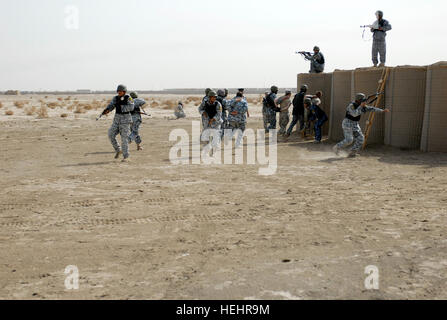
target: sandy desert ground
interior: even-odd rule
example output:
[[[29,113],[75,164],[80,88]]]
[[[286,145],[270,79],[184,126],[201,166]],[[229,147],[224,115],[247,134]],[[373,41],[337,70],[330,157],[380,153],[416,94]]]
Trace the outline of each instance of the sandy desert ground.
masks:
[[[176,121],[167,119],[173,115],[166,101],[184,99],[185,97],[150,97],[162,105],[148,109],[153,118],[146,118],[141,130],[145,149],[138,153],[131,144],[131,163],[124,164],[116,160],[107,136],[112,117],[94,121],[110,96],[57,97],[34,96],[0,97],[1,184],[0,207],[0,299],[440,299],[447,299],[447,154],[426,154],[416,151],[406,151],[380,146],[371,146],[359,159],[348,159],[332,155],[330,141],[317,146],[296,136],[285,142],[280,139],[278,147],[279,168],[275,176],[259,176],[259,165],[197,165],[173,166],[169,160],[169,133],[175,128],[191,129],[191,120],[199,120],[193,100],[187,107],[188,118]],[[380,273],[380,290],[365,289],[365,266],[376,265]],[[66,290],[64,269],[69,265],[78,266],[80,278],[78,290]],[[252,107],[248,128],[262,128],[260,104]]]

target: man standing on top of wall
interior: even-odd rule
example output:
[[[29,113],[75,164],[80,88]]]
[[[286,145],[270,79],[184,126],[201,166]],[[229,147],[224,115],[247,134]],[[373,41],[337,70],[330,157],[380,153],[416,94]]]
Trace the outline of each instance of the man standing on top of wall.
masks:
[[[387,20],[383,19],[383,11],[377,11],[376,14],[377,21],[373,25],[371,28],[371,32],[373,33],[372,60],[375,67],[377,67],[378,61],[378,56],[380,53],[380,63],[379,67],[384,67],[386,62],[386,32],[391,30],[393,28]]]

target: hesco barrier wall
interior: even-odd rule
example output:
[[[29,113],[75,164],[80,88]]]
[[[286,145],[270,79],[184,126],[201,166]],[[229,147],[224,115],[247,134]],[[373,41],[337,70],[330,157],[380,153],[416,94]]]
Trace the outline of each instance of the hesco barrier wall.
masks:
[[[332,73],[326,73],[314,74],[306,73],[304,74],[298,74],[298,93],[300,88],[303,84],[307,84],[309,88],[308,94],[314,94],[318,91],[322,91],[323,95],[322,102],[320,106],[326,113],[331,120],[331,116],[332,78]],[[329,121],[323,126],[323,134],[326,135],[329,133]]]
[[[440,62],[428,67],[427,74],[425,108],[424,119],[421,142],[421,150],[427,152],[447,152],[447,62]]]
[[[427,67],[402,66],[391,69],[386,88],[386,101],[385,106],[391,109],[391,113],[385,115],[385,144],[406,149],[419,149],[421,144],[421,138],[425,105],[425,96]]]
[[[368,96],[377,92],[383,69],[376,69],[371,68],[367,69],[356,69],[352,74],[353,89],[353,93],[363,93]],[[370,132],[368,140],[368,144],[384,144],[384,114],[380,113],[376,113],[373,126]],[[369,113],[363,114],[360,123],[363,132],[365,133],[366,125],[369,117]],[[382,101],[377,107],[382,108],[384,107],[384,98]]]
[[[447,61],[437,63],[428,67],[412,66],[403,66],[390,68],[390,73],[386,84],[385,95],[378,107],[382,108],[387,107],[391,109],[390,114],[376,113],[374,123],[368,140],[369,144],[384,144],[407,149],[420,149],[426,152],[447,152]],[[352,71],[337,70],[333,73],[315,74],[298,74],[298,88],[303,84],[307,84],[309,88],[309,94],[313,94],[317,91],[323,91],[322,107],[329,116],[329,123],[325,128],[324,133],[329,133],[329,138],[334,141],[343,140],[342,122],[345,116],[347,104],[353,100],[355,93],[361,92],[367,95],[376,93],[384,69],[368,68],[362,68]],[[364,132],[370,114],[364,114],[360,124]]]
[[[336,141],[341,141],[344,137],[342,127],[342,123],[345,117],[347,107],[353,99],[353,90],[352,75],[353,71],[334,71],[332,78],[332,85],[331,110],[331,116],[329,122],[329,139]]]

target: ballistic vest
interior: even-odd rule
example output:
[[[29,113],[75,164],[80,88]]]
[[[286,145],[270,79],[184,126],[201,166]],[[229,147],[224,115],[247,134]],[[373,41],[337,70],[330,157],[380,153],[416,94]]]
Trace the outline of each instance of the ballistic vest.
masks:
[[[115,99],[115,103],[116,113],[119,114],[130,114],[130,112],[122,112],[122,107],[123,105],[127,105],[129,101],[130,96],[129,95],[125,95],[122,97],[116,96]]]
[[[217,113],[217,109],[216,111],[219,102],[217,101],[214,102],[216,103],[210,104],[210,103],[208,100],[205,104],[205,108],[204,108],[209,118],[209,119],[213,119],[216,115]]]
[[[357,116],[358,117],[353,117],[352,114],[351,116],[347,110],[346,114],[346,118],[352,121],[359,122],[361,118],[361,115]],[[354,102],[355,103],[351,103],[353,104],[355,109],[357,109],[361,106],[359,105]]]

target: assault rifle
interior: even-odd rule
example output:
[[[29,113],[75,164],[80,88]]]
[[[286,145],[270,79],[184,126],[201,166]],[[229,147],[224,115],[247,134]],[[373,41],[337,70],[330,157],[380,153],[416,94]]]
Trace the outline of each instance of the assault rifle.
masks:
[[[100,116],[96,118],[96,121],[99,121],[105,114],[106,116],[106,110],[108,109],[106,109],[99,115]]]
[[[380,22],[376,21],[372,23],[374,24],[360,26],[360,28],[363,28],[362,39],[365,41],[370,41],[370,39],[368,40],[366,39],[365,34],[366,30],[369,28],[373,30],[378,30],[379,28],[379,23]]]
[[[300,51],[298,51],[294,54],[299,54],[303,56],[306,60],[306,58],[310,58],[312,57],[312,53],[310,52]]]
[[[151,115],[146,113],[144,110],[142,111],[140,111],[141,116],[142,115],[145,115],[149,117],[151,117]]]
[[[98,121],[105,115],[106,115],[105,111],[107,110],[104,110],[96,119],[96,121]],[[151,117],[151,115],[146,113],[144,110],[142,111],[140,111],[141,116],[142,115],[145,115],[149,117]]]
[[[367,97],[366,100],[367,103],[374,103],[379,97],[379,96],[384,94],[385,93],[383,90],[382,92],[378,92]],[[371,100],[372,99],[374,100]]]
[[[379,29],[379,23],[380,22],[377,21],[373,22],[373,24],[360,26],[360,28],[368,28],[375,29]]]

